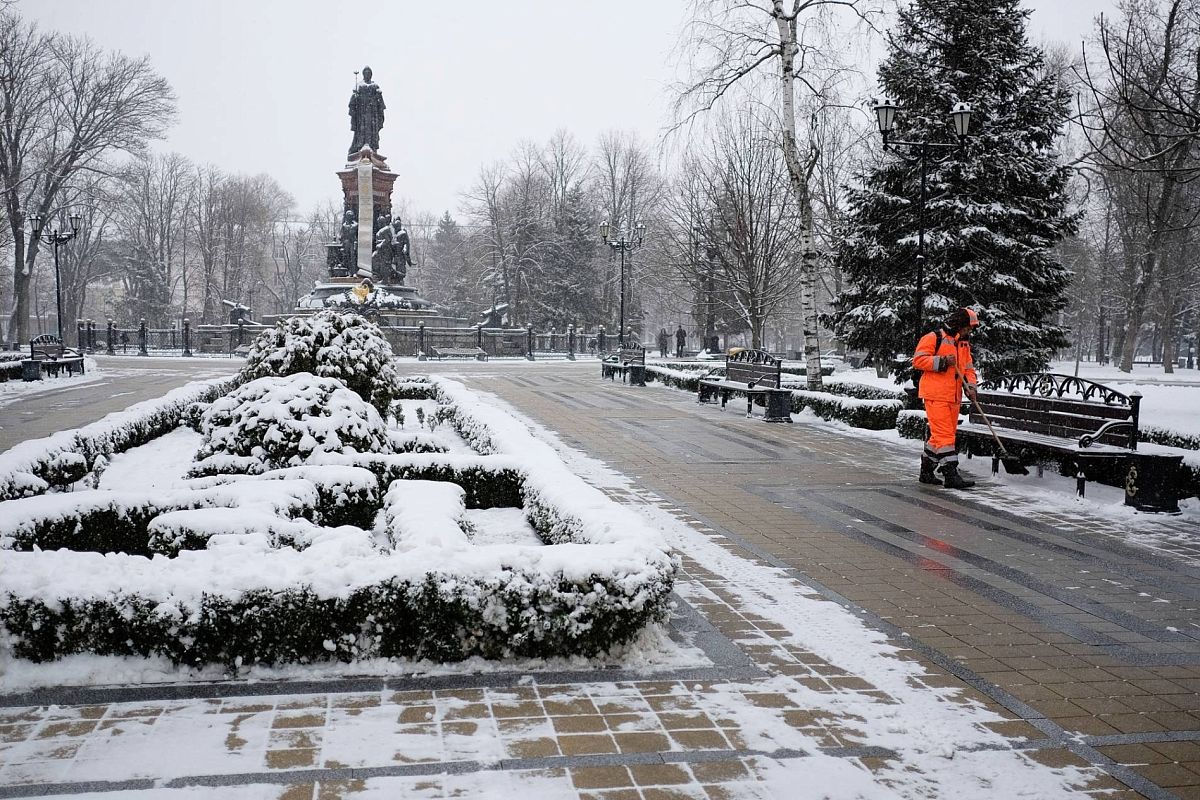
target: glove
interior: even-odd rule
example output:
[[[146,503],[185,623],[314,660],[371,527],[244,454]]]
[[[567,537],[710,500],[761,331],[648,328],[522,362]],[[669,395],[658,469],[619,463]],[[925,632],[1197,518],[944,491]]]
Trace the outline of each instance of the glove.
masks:
[[[968,399],[973,402],[977,401],[977,388],[975,384],[964,384],[964,391]]]
[[[941,356],[935,356],[933,360],[934,371],[944,372],[956,363],[956,357],[953,353]]]

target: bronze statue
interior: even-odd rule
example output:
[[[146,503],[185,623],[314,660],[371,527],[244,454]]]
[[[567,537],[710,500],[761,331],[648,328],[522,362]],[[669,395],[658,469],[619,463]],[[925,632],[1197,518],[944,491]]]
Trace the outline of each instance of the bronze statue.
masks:
[[[355,272],[357,256],[357,215],[353,209],[346,209],[343,218],[340,240],[342,249],[341,258],[341,268],[347,275]]]
[[[409,235],[402,225],[401,219],[397,216],[393,221],[382,226],[376,234],[375,249],[372,258],[372,271],[383,282],[393,285],[403,285],[407,272],[407,267],[412,265]]]
[[[353,135],[349,151],[350,156],[356,155],[365,144],[375,151],[379,150],[379,133],[384,124],[385,103],[379,86],[371,80],[373,73],[369,66],[365,66],[362,71],[363,80],[356,87],[349,101],[349,113]]]

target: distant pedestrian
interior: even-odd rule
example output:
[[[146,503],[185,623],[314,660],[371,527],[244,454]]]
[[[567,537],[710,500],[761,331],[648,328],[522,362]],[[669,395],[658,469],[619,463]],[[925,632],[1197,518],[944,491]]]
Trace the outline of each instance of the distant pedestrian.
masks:
[[[676,357],[681,359],[684,355],[684,351],[686,339],[686,332],[680,324],[675,333],[676,347]]]
[[[659,329],[660,330],[657,336],[657,344],[661,358],[666,358],[668,354],[669,342],[669,335],[665,329],[665,327]]]

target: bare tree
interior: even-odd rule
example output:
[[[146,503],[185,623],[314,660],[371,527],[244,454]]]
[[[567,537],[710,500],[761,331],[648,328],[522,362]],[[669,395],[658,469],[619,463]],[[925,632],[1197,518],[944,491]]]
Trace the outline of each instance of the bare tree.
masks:
[[[689,202],[707,209],[711,223],[702,228],[702,246],[715,266],[716,298],[725,298],[750,330],[752,347],[763,348],[768,324],[791,304],[806,275],[799,242],[803,232],[788,170],[777,143],[757,115],[749,114],[721,121],[709,150],[693,159],[684,169],[698,178],[699,198]]]
[[[1090,146],[1085,165],[1098,172],[1113,200],[1123,253],[1126,294],[1117,342],[1120,370],[1131,371],[1147,312],[1147,305],[1156,288],[1188,273],[1166,262],[1185,253],[1182,242],[1190,240],[1200,215],[1193,188],[1200,174],[1200,8],[1193,0],[1131,0],[1120,6],[1121,20],[1099,20],[1099,64],[1084,60],[1078,71],[1089,92],[1091,104],[1080,116]]]
[[[61,193],[78,173],[99,168],[103,157],[111,152],[136,150],[161,135],[174,116],[174,95],[167,82],[153,71],[147,59],[106,52],[87,39],[44,33],[24,23],[11,10],[0,13],[0,170],[7,213],[14,240],[23,239],[22,224],[30,213],[47,217],[57,208]],[[35,239],[28,248],[14,247],[13,305],[6,337],[19,342],[27,338],[31,279],[39,245]]]
[[[616,232],[632,236],[639,218],[648,218],[653,214],[662,195],[662,182],[654,167],[651,155],[635,134],[610,130],[600,136],[592,168],[592,190],[602,214]],[[619,273],[619,259],[610,256],[602,278],[601,300],[604,320],[616,321],[615,309],[620,300],[621,277]],[[648,262],[643,258],[632,258],[627,255],[627,271],[625,285],[625,304],[627,309],[634,308],[635,289],[647,271],[643,268]],[[640,315],[635,311],[628,316],[635,319]],[[651,239],[659,232],[651,231]]]
[[[192,206],[196,201],[196,187],[193,166],[183,155],[172,153],[161,156],[149,154],[139,157],[125,167],[119,189],[116,225],[124,245],[128,250],[123,278],[131,321],[145,318],[154,327],[165,325],[175,289],[185,275],[191,229]]]
[[[812,242],[814,230],[814,207],[811,182],[820,154],[811,136],[802,149],[797,127],[796,96],[799,90],[809,105],[830,98],[837,72],[822,67],[821,60],[844,49],[830,41],[833,28],[832,10],[850,10],[858,20],[868,20],[875,12],[865,0],[693,0],[694,17],[683,44],[690,58],[694,79],[679,89],[676,111],[686,122],[712,109],[736,87],[758,82],[773,71],[775,76],[774,98],[778,116],[779,143],[786,163],[791,190],[805,233],[804,242]],[[819,388],[821,380],[815,297],[816,253],[811,246],[803,246],[804,278],[800,287],[808,388]]]
[[[108,175],[97,172],[81,176],[83,181],[71,187],[65,195],[63,205],[80,215],[81,223],[77,235],[70,241],[61,265],[61,275],[64,312],[67,320],[83,318],[92,287],[117,273],[119,263],[113,241],[114,228],[112,218],[118,207],[116,199],[116,180]],[[65,212],[59,211],[60,227],[65,221]]]

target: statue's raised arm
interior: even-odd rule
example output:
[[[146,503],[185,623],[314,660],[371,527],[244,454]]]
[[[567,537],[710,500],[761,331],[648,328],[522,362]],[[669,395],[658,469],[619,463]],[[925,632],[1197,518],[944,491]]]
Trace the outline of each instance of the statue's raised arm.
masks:
[[[363,80],[355,87],[349,102],[349,113],[353,135],[349,153],[351,157],[357,154],[365,144],[375,151],[379,150],[379,132],[383,126],[386,108],[381,90],[372,80],[373,73],[368,65],[362,71]]]

